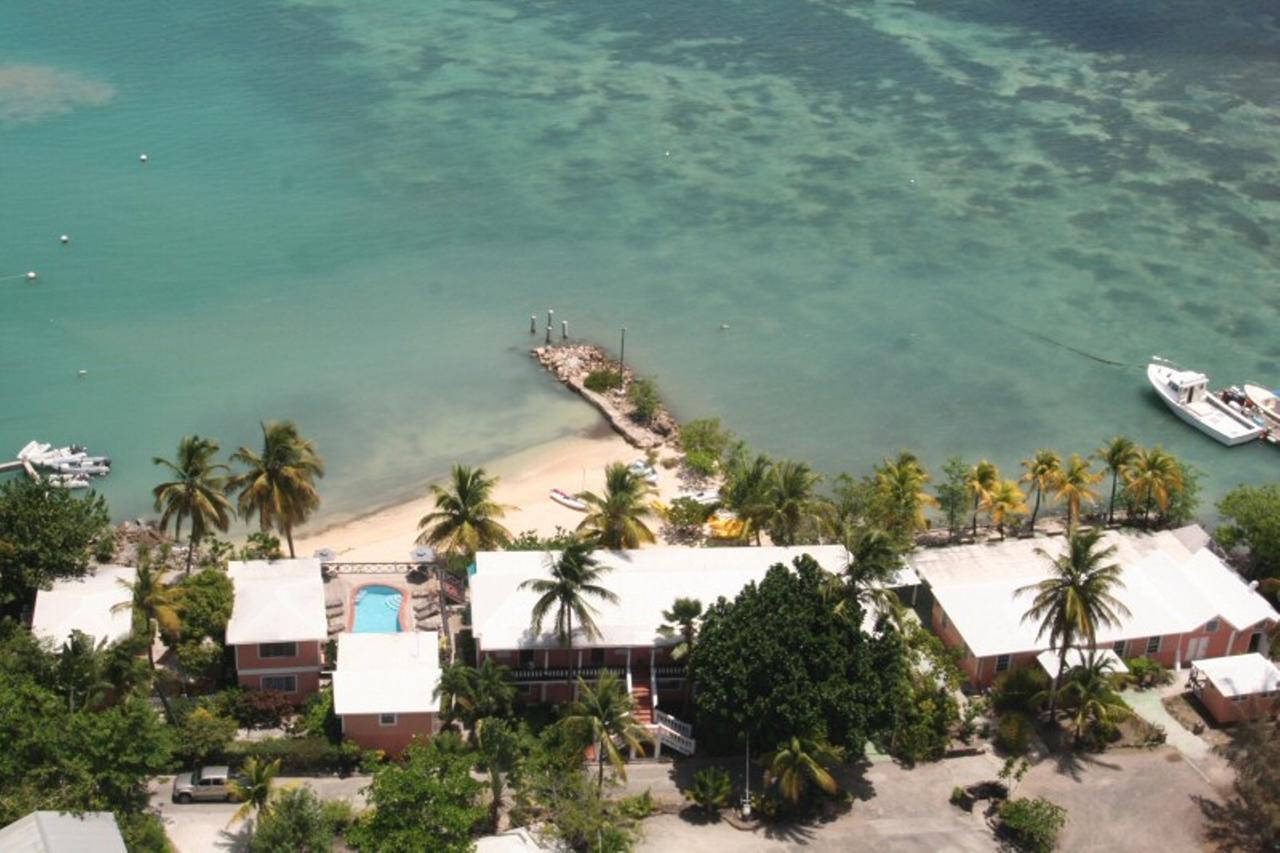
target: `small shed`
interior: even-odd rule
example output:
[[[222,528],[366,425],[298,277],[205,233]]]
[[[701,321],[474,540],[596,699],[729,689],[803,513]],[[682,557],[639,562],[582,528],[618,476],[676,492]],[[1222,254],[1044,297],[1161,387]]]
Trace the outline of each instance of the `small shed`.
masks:
[[[94,853],[126,853],[126,848],[113,814],[106,812],[90,812],[79,815],[49,811],[36,811],[0,829],[0,850],[27,853],[83,853],[88,850]]]
[[[1229,723],[1260,719],[1280,712],[1280,668],[1259,653],[1246,654],[1200,660],[1194,663],[1190,672],[1189,687],[1217,722]]]

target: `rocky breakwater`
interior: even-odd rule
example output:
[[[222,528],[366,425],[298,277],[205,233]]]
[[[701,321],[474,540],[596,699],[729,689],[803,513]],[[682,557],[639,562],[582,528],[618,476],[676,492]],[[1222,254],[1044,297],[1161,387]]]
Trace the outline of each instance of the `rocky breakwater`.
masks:
[[[551,344],[533,349],[531,355],[558,379],[598,409],[612,427],[630,444],[640,449],[647,450],[678,444],[679,428],[675,419],[660,401],[648,419],[641,416],[629,393],[637,379],[632,370],[610,358],[603,348],[592,344]],[[614,387],[598,392],[587,387],[587,379],[594,374],[603,375],[610,370],[617,373],[620,380]]]

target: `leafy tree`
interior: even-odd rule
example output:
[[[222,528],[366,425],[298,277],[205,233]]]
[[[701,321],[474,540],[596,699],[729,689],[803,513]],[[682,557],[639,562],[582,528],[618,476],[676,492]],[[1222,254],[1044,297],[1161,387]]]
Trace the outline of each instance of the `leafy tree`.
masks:
[[[176,463],[160,457],[153,457],[153,464],[165,466],[176,479],[157,485],[153,490],[155,509],[161,513],[159,524],[162,531],[173,525],[175,539],[180,539],[184,521],[190,520],[190,532],[185,571],[190,572],[195,551],[202,538],[212,529],[226,532],[230,527],[231,505],[225,493],[228,482],[228,466],[212,462],[219,449],[219,443],[193,434],[180,440]]]
[[[627,397],[633,408],[632,414],[633,418],[644,424],[649,424],[658,413],[661,403],[655,383],[651,380],[642,378],[633,380],[627,390]]]
[[[685,798],[699,807],[707,816],[716,817],[720,809],[728,807],[732,800],[734,789],[730,774],[722,767],[708,767],[699,771],[693,776],[691,787],[684,792]]]
[[[282,758],[268,763],[252,755],[244,764],[241,770],[241,780],[228,780],[228,788],[242,804],[232,817],[230,823],[244,820],[252,814],[260,816],[270,809],[272,794],[272,785],[282,766]]]
[[[452,470],[450,489],[436,485],[430,486],[436,509],[419,520],[419,543],[439,548],[446,554],[470,556],[480,550],[494,550],[504,546],[511,540],[511,532],[498,521],[510,508],[491,499],[499,478],[488,476],[484,469],[455,465]]]
[[[1120,566],[1106,562],[1115,555],[1115,545],[1099,549],[1101,532],[1097,529],[1073,534],[1068,539],[1066,552],[1055,558],[1042,549],[1035,549],[1038,555],[1051,561],[1051,575],[1043,581],[1019,588],[1014,595],[1035,594],[1022,621],[1039,620],[1038,640],[1048,636],[1050,648],[1059,651],[1059,667],[1051,688],[1049,712],[1052,717],[1056,706],[1059,682],[1065,668],[1067,652],[1080,641],[1091,648],[1095,643],[1097,626],[1118,626],[1120,616],[1129,616],[1129,610],[1112,592],[1123,585]]]
[[[782,742],[774,752],[765,755],[762,760],[765,766],[765,785],[776,785],[783,798],[794,805],[800,802],[811,785],[832,797],[840,791],[839,784],[829,770],[843,760],[843,751],[838,747],[831,745],[821,736],[812,735],[804,737],[793,736]]]
[[[1223,849],[1242,849],[1275,850],[1280,844],[1280,723],[1273,719],[1243,724],[1238,727],[1229,743],[1217,749],[1226,757],[1235,773],[1231,799],[1227,802],[1226,822],[1231,836],[1220,840],[1227,842]]]
[[[1116,436],[1096,451],[1095,456],[1100,460],[1111,475],[1111,486],[1108,504],[1107,525],[1114,523],[1114,512],[1118,482],[1125,474],[1128,468],[1137,460],[1139,449],[1131,440],[1124,436]]]
[[[604,765],[607,760],[622,779],[626,780],[625,761],[618,745],[639,751],[642,747],[642,741],[650,738],[647,732],[633,717],[634,699],[627,691],[626,686],[611,672],[604,672],[595,685],[587,685],[579,678],[579,700],[574,703],[560,723],[571,735],[579,739],[583,746],[594,745],[598,758],[597,788],[602,789]]]
[[[312,442],[300,435],[296,425],[290,420],[266,422],[262,424],[263,444],[260,453],[243,446],[230,456],[232,460],[244,466],[245,470],[231,479],[230,488],[238,493],[238,511],[247,520],[257,515],[260,531],[266,531],[274,527],[285,536],[291,558],[295,556],[292,532],[295,526],[303,523],[321,502],[314,482],[325,474],[324,463]]]
[[[1045,799],[1037,797],[1033,799],[1020,798],[1003,802],[999,808],[999,834],[1009,840],[1016,849],[1033,853],[1050,853],[1056,847],[1057,838],[1066,822],[1066,813],[1064,809]]]
[[[197,707],[188,713],[178,730],[177,750],[182,757],[191,764],[201,764],[212,757],[220,756],[235,737],[238,727],[237,720],[222,716],[207,708]]]
[[[173,853],[174,849],[165,832],[163,820],[154,811],[126,812],[118,811],[114,815],[127,851],[131,853]]]
[[[842,538],[848,536],[849,532],[865,525],[876,495],[876,485],[873,477],[855,478],[848,474],[841,474],[833,480],[831,504],[832,520],[834,531]]]
[[[859,756],[873,719],[881,713],[885,683],[878,673],[880,644],[860,632],[861,608],[855,601],[843,617],[835,615],[823,592],[828,577],[813,559],[804,555],[794,560],[794,571],[780,564],[771,568],[759,583],[748,584],[731,602],[722,598],[706,610],[696,647],[690,655],[690,674],[698,686],[696,700],[701,742],[714,751],[732,747],[744,733],[753,746],[776,745],[797,732],[825,731],[832,742]]]
[[[1030,529],[1034,534],[1036,522],[1042,499],[1046,493],[1050,491],[1061,469],[1061,460],[1056,452],[1045,449],[1039,449],[1032,458],[1023,460],[1021,464],[1025,470],[1021,481],[1029,484],[1035,491],[1035,500],[1030,519]]]
[[[984,500],[984,506],[992,522],[996,526],[1002,541],[1005,535],[1004,525],[1012,518],[1018,517],[1026,512],[1025,496],[1019,488],[1016,482],[1011,480],[1003,480],[996,485]]]
[[[68,710],[73,712],[79,707],[98,707],[114,687],[108,676],[107,652],[108,642],[104,636],[95,645],[94,638],[76,629],[59,650],[57,666],[58,683],[67,695]]]
[[[927,508],[938,502],[924,490],[929,477],[919,460],[911,453],[904,451],[894,460],[886,459],[874,472],[874,489],[868,515],[871,524],[887,532],[902,547],[910,547],[914,542],[915,535],[928,529],[928,521],[925,514]]]
[[[596,612],[586,599],[590,597],[613,603],[618,601],[616,595],[597,583],[608,568],[601,568],[599,563],[591,554],[591,544],[579,542],[567,547],[551,565],[551,579],[530,579],[520,585],[520,589],[527,588],[540,595],[531,613],[531,630],[535,636],[541,636],[546,616],[555,609],[555,634],[562,648],[572,649],[575,617],[585,637],[596,640],[601,635],[591,615]]]
[[[339,744],[342,740],[342,732],[341,721],[335,713],[332,685],[329,685],[310,697],[305,704],[302,717],[304,733],[311,737],[322,738],[333,744]]]
[[[93,545],[108,527],[108,513],[105,499],[93,492],[82,498],[74,496],[70,491],[42,480],[33,481],[23,477],[0,484],[0,611],[16,615],[33,603],[36,591],[61,578],[81,577],[87,572]]]
[[[1174,494],[1182,488],[1182,468],[1175,457],[1158,447],[1139,450],[1135,459],[1123,472],[1126,491],[1141,509],[1143,524],[1147,522],[1151,508],[1156,505],[1162,510],[1167,510]]]
[[[1103,475],[1090,470],[1091,460],[1073,453],[1070,458],[1059,470],[1052,481],[1051,488],[1056,497],[1067,505],[1068,513],[1068,529],[1073,530],[1079,521],[1082,504],[1096,502],[1098,495],[1091,487],[1099,483]]]
[[[971,468],[966,478],[966,487],[972,500],[972,512],[971,535],[976,537],[977,517],[979,508],[984,500],[987,500],[1000,481],[1000,474],[998,468],[992,463],[984,459]]]
[[[653,515],[653,510],[645,502],[653,493],[653,488],[622,463],[612,463],[606,467],[606,486],[602,496],[590,491],[581,492],[576,496],[587,505],[587,512],[577,528],[578,532],[591,538],[598,546],[610,549],[635,549],[642,544],[656,541],[653,533],[644,521]]]
[[[877,740],[883,749],[908,766],[921,761],[935,761],[943,758],[951,742],[951,732],[960,721],[960,709],[955,696],[963,681],[955,659],[955,652],[949,649],[934,635],[915,622],[905,624],[903,631],[886,633],[882,641],[888,646],[880,668],[884,679],[889,683],[886,716],[881,722]]]
[[[261,816],[249,844],[250,853],[327,853],[333,848],[334,828],[326,816],[320,800],[309,788],[302,786],[280,790],[275,796],[270,809]]]
[[[129,598],[112,607],[113,612],[131,608],[136,632],[145,639],[148,663],[152,672],[154,689],[164,708],[167,720],[172,724],[175,720],[173,712],[159,680],[154,654],[154,641],[157,630],[174,637],[181,635],[180,606],[180,591],[176,588],[167,586],[163,580],[164,559],[157,565],[144,547],[139,550],[135,579],[132,584],[120,578],[118,582],[129,594]]]
[[[498,831],[506,777],[512,770],[518,758],[518,734],[507,721],[501,718],[489,717],[481,720],[475,729],[477,763],[486,775],[490,793],[489,810],[489,827],[492,832]]]
[[[710,476],[720,471],[735,441],[733,433],[722,427],[720,419],[702,419],[688,422],[680,427],[680,439],[681,447],[685,455],[685,464],[696,472],[704,476]]]
[[[189,640],[199,640],[207,637],[222,645],[225,637],[225,629],[234,606],[234,587],[229,577],[225,572],[215,569],[207,569],[186,578],[175,587],[181,597],[180,626],[180,635]]]
[[[384,853],[416,853],[427,850],[443,853],[464,853],[473,849],[472,832],[486,817],[486,809],[478,802],[484,786],[471,775],[472,758],[440,746],[435,739],[427,744],[416,738],[404,751],[400,762],[381,766],[374,775],[367,795],[372,810],[348,831],[347,839],[357,850]]]
[[[1176,460],[1178,471],[1177,479],[1179,483],[1171,495],[1168,506],[1160,510],[1157,516],[1158,525],[1169,528],[1185,525],[1195,520],[1199,504],[1200,485],[1201,475],[1200,471],[1182,460]]]
[[[557,525],[552,535],[545,537],[539,535],[536,530],[528,530],[520,532],[502,547],[503,550],[514,551],[558,551],[563,550],[579,539],[575,533]]]
[[[952,539],[956,538],[961,530],[969,502],[968,475],[970,468],[960,457],[954,456],[949,458],[942,468],[944,477],[937,487],[937,504],[945,519]]]
[[[245,546],[240,550],[239,559],[246,561],[263,560],[272,561],[281,559],[283,555],[278,538],[266,531],[256,531],[249,534]]]
[[[1249,550],[1251,577],[1263,578],[1280,576],[1280,485],[1270,484],[1263,486],[1238,486],[1226,494],[1217,505],[1218,511],[1226,522],[1215,530],[1215,539],[1226,549],[1242,547]]]

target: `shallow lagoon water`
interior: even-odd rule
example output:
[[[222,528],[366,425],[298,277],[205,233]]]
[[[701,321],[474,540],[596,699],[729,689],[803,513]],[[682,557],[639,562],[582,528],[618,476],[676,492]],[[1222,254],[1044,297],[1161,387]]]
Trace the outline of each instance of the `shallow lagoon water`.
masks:
[[[1169,416],[1146,389],[1141,366],[1152,352],[1207,370],[1219,385],[1251,379],[1279,386],[1280,236],[1280,31],[1268,4],[1021,2],[527,2],[229,2],[207,10],[127,1],[0,8],[0,446],[5,455],[32,438],[86,444],[117,459],[104,489],[119,517],[146,511],[155,455],[170,455],[182,433],[213,435],[229,448],[252,440],[260,417],[295,417],[331,463],[323,488],[331,518],[405,497],[456,460],[474,462],[590,425],[594,415],[538,373],[525,354],[529,314],[553,307],[577,335],[611,343],[625,324],[628,361],[656,377],[680,417],[716,414],[759,448],[813,461],[826,472],[857,471],[906,446],[937,467],[948,454],[989,455],[1008,469],[1039,446],[1086,452],[1116,432],[1169,447],[1204,470],[1210,498],[1238,482],[1274,480],[1280,456],[1267,446],[1222,449]],[[5,277],[38,269],[38,283]]]

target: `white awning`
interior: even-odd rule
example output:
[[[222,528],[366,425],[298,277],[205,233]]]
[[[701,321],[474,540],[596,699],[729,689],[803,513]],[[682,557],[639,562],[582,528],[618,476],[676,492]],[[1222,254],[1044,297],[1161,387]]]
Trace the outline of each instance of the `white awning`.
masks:
[[[1114,674],[1127,674],[1128,670],[1122,659],[1110,649],[1091,650],[1097,660],[1101,661],[1104,667]],[[1036,659],[1040,666],[1053,678],[1058,674],[1059,662],[1059,652],[1055,650],[1047,650],[1040,653]],[[1072,648],[1067,651],[1065,663],[1068,671],[1077,667],[1086,665],[1090,650],[1081,650],[1077,648]]]

